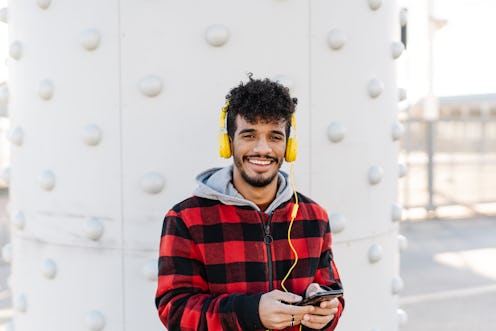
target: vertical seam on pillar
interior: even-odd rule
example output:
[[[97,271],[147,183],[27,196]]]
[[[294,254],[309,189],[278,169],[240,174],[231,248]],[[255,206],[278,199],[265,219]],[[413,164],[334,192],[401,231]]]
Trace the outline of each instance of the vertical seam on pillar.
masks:
[[[118,79],[118,100],[119,128],[119,145],[120,149],[119,153],[120,163],[120,210],[121,232],[121,242],[120,246],[121,260],[121,278],[122,312],[122,330],[126,331],[126,304],[125,267],[124,231],[125,227],[124,216],[124,193],[123,186],[124,181],[123,168],[124,168],[123,159],[124,148],[123,143],[123,130],[122,87],[122,32],[121,17],[122,13],[121,8],[121,1],[117,0],[117,30],[118,36],[117,41],[118,71],[117,75]]]
[[[313,193],[312,176],[313,172],[312,155],[312,108],[312,19],[312,9],[311,2],[313,1],[308,1],[308,128],[307,133],[309,157],[308,158],[308,172],[309,194],[312,195]]]

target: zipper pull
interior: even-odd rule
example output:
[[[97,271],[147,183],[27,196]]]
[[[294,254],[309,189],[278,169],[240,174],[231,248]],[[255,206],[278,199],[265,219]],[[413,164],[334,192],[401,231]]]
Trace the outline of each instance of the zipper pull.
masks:
[[[270,224],[268,223],[264,226],[265,232],[264,242],[269,245],[273,242],[273,238],[270,233]]]

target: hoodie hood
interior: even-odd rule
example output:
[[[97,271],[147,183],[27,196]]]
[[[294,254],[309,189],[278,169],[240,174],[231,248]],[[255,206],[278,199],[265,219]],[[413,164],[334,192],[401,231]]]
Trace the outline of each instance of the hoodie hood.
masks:
[[[245,206],[249,206],[259,211],[261,209],[254,203],[246,199],[237,191],[232,182],[233,165],[222,168],[215,168],[209,169],[199,174],[196,178],[199,186],[194,190],[193,194],[199,197],[205,198],[213,200],[217,200],[227,205]],[[278,190],[275,198],[264,212],[269,214],[273,211],[280,205],[290,199],[293,194],[288,175],[282,171],[278,171]]]

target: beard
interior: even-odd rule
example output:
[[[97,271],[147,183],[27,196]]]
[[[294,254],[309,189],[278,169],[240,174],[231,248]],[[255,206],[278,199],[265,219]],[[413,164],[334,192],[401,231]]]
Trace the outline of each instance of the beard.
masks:
[[[248,175],[246,171],[243,168],[243,157],[239,157],[235,156],[234,159],[234,164],[238,170],[241,176],[245,182],[254,187],[264,187],[272,183],[274,179],[278,176],[278,171],[282,164],[282,160],[278,160],[274,158],[268,158],[277,163],[278,166],[276,171],[272,174],[271,174],[266,177],[262,175],[258,175],[252,176]]]

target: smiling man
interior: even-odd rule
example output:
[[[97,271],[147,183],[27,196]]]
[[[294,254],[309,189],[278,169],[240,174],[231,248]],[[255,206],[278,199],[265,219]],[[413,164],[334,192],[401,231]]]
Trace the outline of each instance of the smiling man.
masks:
[[[328,298],[314,305],[297,305],[304,298],[325,291],[342,289],[331,248],[331,235],[327,215],[323,208],[307,197],[293,190],[288,175],[279,170],[284,160],[291,162],[296,157],[294,115],[297,100],[290,97],[288,89],[275,81],[253,79],[250,74],[248,83],[242,83],[230,91],[222,115],[222,128],[228,127],[221,140],[221,156],[234,158],[232,166],[207,170],[197,177],[198,187],[192,197],[177,204],[166,214],[163,225],[160,248],[158,289],[155,298],[160,318],[169,331],[180,330],[260,330],[268,329],[301,330],[332,330],[336,327],[344,305],[343,297]]]

